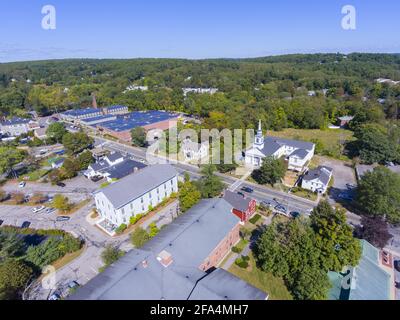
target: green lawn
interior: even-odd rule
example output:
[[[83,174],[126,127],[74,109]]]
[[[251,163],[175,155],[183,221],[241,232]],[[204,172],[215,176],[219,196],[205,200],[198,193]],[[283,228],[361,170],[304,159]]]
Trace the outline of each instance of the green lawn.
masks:
[[[250,257],[249,266],[247,269],[243,269],[238,266],[234,264],[230,267],[228,271],[257,288],[269,294],[269,300],[291,300],[293,299],[290,293],[287,289],[282,279],[274,276],[270,273],[265,272],[256,267],[254,258],[252,253],[250,253],[249,256]]]
[[[293,188],[292,190],[292,194],[297,196],[305,198],[310,200],[315,201],[318,199],[318,195],[315,193],[308,190],[307,190],[300,188]]]
[[[340,129],[312,130],[300,129],[293,129],[291,128],[280,131],[270,131],[266,134],[269,135],[284,138],[307,141],[311,141],[317,139],[322,143],[322,150],[321,154],[340,159],[347,160],[347,158],[341,154],[341,149],[340,145],[347,141],[351,141],[355,140],[354,136],[352,131],[348,130]]]
[[[43,177],[51,171],[51,170],[42,169],[38,169],[38,170],[33,171],[26,174],[22,175],[20,180],[36,181]]]

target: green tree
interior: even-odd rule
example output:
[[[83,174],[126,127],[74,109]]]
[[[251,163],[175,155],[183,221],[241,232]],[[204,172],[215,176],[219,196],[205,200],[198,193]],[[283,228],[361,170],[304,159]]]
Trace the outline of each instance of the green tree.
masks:
[[[388,223],[380,216],[363,216],[361,220],[361,226],[357,227],[356,233],[358,237],[364,239],[376,247],[382,249],[387,245],[389,241],[393,236],[389,233]]]
[[[0,147],[0,174],[6,173],[10,170],[17,164],[21,163],[24,159],[26,155],[24,151],[17,149],[13,147]]]
[[[392,223],[396,223],[400,222],[400,175],[392,172],[388,169],[384,167],[377,167],[371,172],[366,173],[359,182],[356,200],[362,210],[367,214],[373,216],[380,216]]]
[[[62,139],[62,143],[66,149],[67,152],[74,155],[77,154],[93,145],[94,141],[93,139],[83,132],[71,133],[70,134],[69,132],[64,135]]]
[[[260,184],[269,184],[273,185],[281,180],[285,176],[286,170],[285,162],[281,159],[276,159],[272,157],[267,157],[263,159],[261,167],[253,172],[252,177]]]
[[[72,208],[72,204],[70,203],[69,198],[60,194],[58,194],[54,196],[53,201],[53,206],[54,208],[65,212],[71,209]]]
[[[64,179],[70,179],[76,176],[78,173],[80,169],[80,164],[78,160],[73,158],[66,158],[64,161],[63,166],[62,166],[60,171],[61,173],[61,177]]]
[[[180,183],[179,188],[179,198],[180,208],[182,212],[186,212],[188,210],[197,203],[198,203],[201,198],[201,192],[197,189],[195,185],[191,183],[189,178],[189,180],[185,180],[185,182],[184,183]]]
[[[20,260],[12,259],[7,259],[4,263],[0,264],[0,297],[3,299],[17,299],[20,295],[23,290],[27,285],[33,274],[32,270],[24,261]]]
[[[4,261],[10,258],[14,258],[18,257],[22,255],[24,251],[24,241],[14,232],[10,232],[6,233],[0,231],[0,262]]]
[[[200,191],[202,198],[212,198],[217,196],[223,191],[224,185],[221,179],[213,173],[216,171],[216,167],[210,164],[208,165],[204,165],[201,169],[202,178],[194,183],[198,190]]]
[[[63,124],[59,122],[55,122],[55,123],[50,124],[46,131],[46,135],[55,142],[60,143],[61,143],[64,135],[68,132],[65,128]]]
[[[144,128],[142,127],[137,127],[133,129],[132,129],[131,133],[132,143],[133,145],[141,147],[145,147],[147,143],[146,138],[146,132]]]
[[[326,272],[331,271],[335,271],[339,272],[346,266],[356,266],[361,258],[361,247],[359,242],[353,236],[352,228],[347,224],[344,210],[338,209],[334,210],[331,206],[328,201],[322,201],[313,210],[310,217],[312,227],[315,233],[315,246],[320,250],[321,269]]]
[[[38,245],[34,246],[30,246],[27,250],[25,260],[33,264],[38,269],[40,269],[47,265],[48,265],[60,258],[64,255],[59,246],[60,246],[61,240],[54,237],[51,237],[42,243]]]
[[[88,150],[83,152],[78,156],[77,160],[79,164],[80,170],[82,170],[87,169],[90,164],[94,163],[94,159],[91,152]]]
[[[359,139],[357,142],[353,143],[356,147],[358,154],[363,162],[370,164],[377,162],[383,164],[388,161],[397,161],[400,159],[399,154],[399,148],[397,143],[395,143],[390,139],[386,128],[380,125],[376,124],[367,124],[362,126],[355,132],[355,136]]]
[[[286,223],[274,222],[266,228],[257,241],[256,248],[256,256],[258,264],[264,271],[273,273],[276,276],[283,277],[289,289],[296,299],[311,299],[317,297],[323,299],[327,296],[329,287],[325,284],[329,282],[327,274],[320,269],[320,252],[315,246],[315,235],[312,229],[306,220],[300,219],[296,219]],[[314,279],[318,278],[318,282],[313,282],[310,278]],[[318,275],[312,276],[312,272],[319,273]]]
[[[103,251],[101,254],[101,256],[103,263],[107,266],[111,265],[124,255],[124,251],[118,249],[118,248],[111,245],[108,245]]]
[[[131,237],[132,244],[137,248],[141,248],[150,238],[149,234],[143,228],[139,227],[132,232]]]

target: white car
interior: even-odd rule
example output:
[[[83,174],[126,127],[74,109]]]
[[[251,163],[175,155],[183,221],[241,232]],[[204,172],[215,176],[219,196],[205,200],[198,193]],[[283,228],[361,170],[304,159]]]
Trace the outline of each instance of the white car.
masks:
[[[45,209],[45,207],[43,206],[39,207],[37,207],[33,208],[33,213],[36,213],[41,211]]]
[[[24,188],[26,186],[26,182],[20,182],[19,184],[19,188]]]

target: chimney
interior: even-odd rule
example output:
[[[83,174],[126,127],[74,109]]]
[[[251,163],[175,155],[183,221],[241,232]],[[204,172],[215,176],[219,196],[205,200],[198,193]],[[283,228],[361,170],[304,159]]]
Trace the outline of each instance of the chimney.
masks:
[[[94,108],[98,108],[96,98],[95,93],[92,93],[92,107]]]
[[[172,255],[168,252],[164,250],[162,252],[161,251],[157,257],[157,260],[165,267],[167,267],[173,262]]]

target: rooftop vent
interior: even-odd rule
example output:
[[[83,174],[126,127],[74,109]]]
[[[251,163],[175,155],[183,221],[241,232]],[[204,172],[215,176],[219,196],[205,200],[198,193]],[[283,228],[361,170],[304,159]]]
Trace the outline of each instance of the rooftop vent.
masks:
[[[173,262],[172,255],[168,252],[164,250],[158,254],[157,259],[164,267],[167,267]]]

